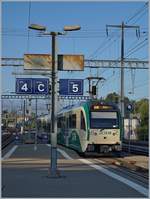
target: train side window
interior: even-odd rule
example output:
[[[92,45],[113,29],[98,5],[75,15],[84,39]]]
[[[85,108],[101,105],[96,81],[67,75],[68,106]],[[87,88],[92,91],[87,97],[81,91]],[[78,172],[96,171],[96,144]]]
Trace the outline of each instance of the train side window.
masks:
[[[81,120],[80,127],[81,129],[86,130],[85,124],[85,120],[82,110],[81,112],[81,118],[80,122]]]
[[[63,129],[67,128],[65,127],[66,125],[66,119],[64,115],[62,118],[61,116],[61,128]]]
[[[69,115],[68,127],[71,128],[72,128],[72,115]]]
[[[70,122],[69,118],[66,118],[66,128],[68,129],[70,126]]]
[[[76,128],[76,114],[71,114],[73,115],[69,115],[69,128]]]
[[[76,128],[76,114],[73,114],[72,117],[72,128]]]

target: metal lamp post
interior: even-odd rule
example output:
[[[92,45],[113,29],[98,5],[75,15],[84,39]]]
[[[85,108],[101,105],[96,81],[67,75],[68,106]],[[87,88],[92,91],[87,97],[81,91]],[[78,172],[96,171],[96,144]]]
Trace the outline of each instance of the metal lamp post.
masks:
[[[58,177],[57,162],[57,73],[58,69],[57,66],[57,62],[56,43],[56,36],[61,35],[65,35],[67,31],[73,31],[80,30],[80,26],[65,26],[64,28],[64,32],[46,32],[42,34],[46,35],[50,35],[52,38],[52,69],[51,74],[52,72],[51,79],[51,87],[52,91],[51,104],[51,142],[51,162],[50,173],[50,177]],[[35,24],[31,24],[29,27],[29,28],[41,31],[45,31],[46,29],[46,27],[37,25]]]

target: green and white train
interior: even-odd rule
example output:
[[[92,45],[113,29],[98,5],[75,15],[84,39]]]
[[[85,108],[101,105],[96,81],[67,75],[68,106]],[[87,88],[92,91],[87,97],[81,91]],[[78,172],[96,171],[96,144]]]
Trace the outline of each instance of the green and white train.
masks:
[[[95,153],[93,152],[100,153],[106,153],[116,151],[121,151],[121,137],[122,129],[120,112],[116,105],[108,104],[101,102],[97,100],[90,100],[77,106],[67,107],[62,110],[58,113],[58,140],[58,144],[61,144],[76,150],[77,151],[84,154],[89,152]]]

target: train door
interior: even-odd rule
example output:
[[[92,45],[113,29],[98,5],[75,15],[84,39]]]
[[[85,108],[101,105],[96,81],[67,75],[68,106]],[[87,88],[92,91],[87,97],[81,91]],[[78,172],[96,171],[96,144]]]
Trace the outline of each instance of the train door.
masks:
[[[85,119],[82,109],[80,112],[80,135],[82,140],[85,140],[86,138],[86,126]]]

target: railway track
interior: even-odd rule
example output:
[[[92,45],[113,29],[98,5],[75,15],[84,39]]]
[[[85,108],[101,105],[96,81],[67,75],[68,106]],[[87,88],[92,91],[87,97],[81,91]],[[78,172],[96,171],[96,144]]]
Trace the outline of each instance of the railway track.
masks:
[[[148,171],[144,170],[145,171],[141,170],[143,171],[139,170],[141,171],[137,170],[134,170],[130,168],[119,165],[114,164],[113,161],[114,163],[114,158],[102,159],[97,158],[93,160],[97,161],[96,162],[101,164],[105,167],[109,167],[109,169],[114,171],[117,174],[119,174],[127,176],[132,179],[134,179],[139,182],[141,183],[139,184],[144,184],[142,185],[148,184],[149,176]],[[118,161],[118,159],[115,160]]]
[[[148,156],[149,152],[148,142],[145,143],[141,142],[143,143],[139,142],[131,142],[129,146],[129,144],[128,141],[124,141],[122,145],[123,151],[126,152],[134,153],[135,154],[144,155]],[[2,149],[3,149],[12,142],[14,141],[14,136],[13,134],[8,132],[9,133],[3,133],[2,136]]]
[[[123,146],[123,151],[127,152],[127,151],[135,154],[146,155],[150,154],[149,153],[149,147],[148,146],[144,146],[132,144],[129,144],[131,145],[123,143],[122,148]]]
[[[3,149],[7,146],[14,141],[14,135],[10,133],[6,133],[2,134],[2,149]]]

